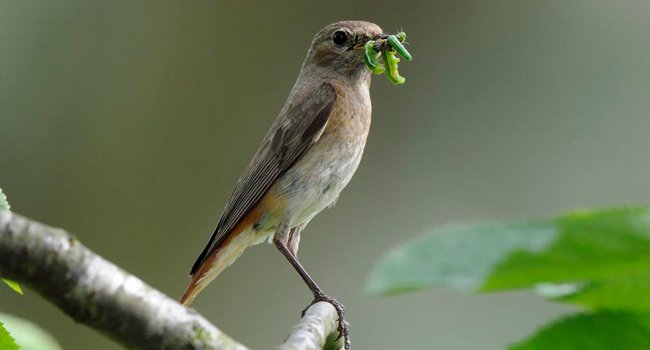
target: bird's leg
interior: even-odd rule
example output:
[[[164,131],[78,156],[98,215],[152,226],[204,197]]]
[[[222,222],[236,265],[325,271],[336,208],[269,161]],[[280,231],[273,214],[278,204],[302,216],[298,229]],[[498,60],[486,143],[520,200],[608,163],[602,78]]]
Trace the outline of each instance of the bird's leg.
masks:
[[[305,226],[301,225],[290,230],[287,245],[293,256],[297,258],[297,254],[299,246],[301,232],[304,227]]]
[[[315,303],[323,301],[331,304],[336,310],[338,317],[338,327],[339,335],[337,339],[344,338],[346,350],[350,350],[349,323],[344,320],[344,306],[338,302],[335,298],[326,295],[300,263],[288,245],[290,229],[286,223],[281,223],[274,236],[273,241],[278,250],[282,253],[302,278],[314,295],[314,300],[303,310],[302,315]],[[303,227],[299,226],[291,230],[291,236],[298,235],[298,238]],[[297,230],[295,233],[293,230]]]
[[[273,241],[277,248],[285,257],[299,274],[303,280],[307,285],[314,295],[315,298],[325,295],[321,289],[304,268],[289,248],[288,245],[289,233],[290,231],[287,224],[281,223],[274,236]]]

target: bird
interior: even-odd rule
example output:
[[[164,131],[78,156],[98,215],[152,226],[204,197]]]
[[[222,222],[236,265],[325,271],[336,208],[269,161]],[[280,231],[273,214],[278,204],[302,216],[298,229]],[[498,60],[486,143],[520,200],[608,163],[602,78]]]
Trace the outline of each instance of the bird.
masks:
[[[180,299],[181,304],[188,306],[202,290],[241,255],[247,247],[267,241],[274,244],[300,275],[313,294],[314,300],[310,305],[320,301],[330,302],[337,310],[339,337],[345,337],[345,348],[350,349],[349,326],[345,321],[343,305],[322,290],[298,260],[297,255],[301,234],[308,223],[322,210],[333,205],[356,171],[362,157],[371,124],[370,71],[363,59],[363,46],[367,41],[386,36],[378,25],[365,21],[342,21],[326,25],[315,35],[297,78],[284,105],[252,159],[240,177],[207,244],[191,268],[189,285]]]

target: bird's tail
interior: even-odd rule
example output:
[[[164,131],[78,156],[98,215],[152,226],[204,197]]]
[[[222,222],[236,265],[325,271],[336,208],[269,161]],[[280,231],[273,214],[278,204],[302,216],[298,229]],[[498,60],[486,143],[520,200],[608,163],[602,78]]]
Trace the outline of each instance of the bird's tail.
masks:
[[[188,307],[198,294],[224,270],[234,262],[243,252],[247,247],[255,243],[255,235],[250,226],[239,232],[233,232],[227,240],[204,261],[198,269],[192,276],[189,284],[186,290],[178,302]]]

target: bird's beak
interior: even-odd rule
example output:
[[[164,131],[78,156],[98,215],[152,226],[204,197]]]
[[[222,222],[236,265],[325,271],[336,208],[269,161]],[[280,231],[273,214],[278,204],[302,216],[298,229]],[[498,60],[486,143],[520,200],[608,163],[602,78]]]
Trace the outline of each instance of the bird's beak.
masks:
[[[366,38],[353,46],[353,49],[356,50],[360,50],[364,48],[365,43],[371,40],[386,39],[388,36],[388,34],[381,33],[381,34],[376,35],[373,37]]]

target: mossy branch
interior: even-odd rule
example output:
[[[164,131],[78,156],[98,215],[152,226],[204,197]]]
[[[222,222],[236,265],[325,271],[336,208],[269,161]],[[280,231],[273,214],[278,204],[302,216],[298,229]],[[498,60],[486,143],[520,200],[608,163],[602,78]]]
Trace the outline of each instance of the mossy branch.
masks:
[[[32,288],[78,322],[91,326],[128,348],[135,349],[198,349],[243,350],[248,349],[225,334],[192,309],[187,308],[92,252],[71,235],[63,230],[50,227],[8,211],[0,211],[0,276],[13,279]],[[320,349],[325,346],[323,336],[335,332],[336,314],[331,306],[320,303],[311,307],[305,317],[288,338],[287,346],[281,345],[278,349]],[[300,334],[300,341],[296,342],[296,333]]]
[[[275,350],[331,350],[342,349],[344,345],[343,339],[337,339],[338,335],[337,326],[338,315],[335,309],[331,304],[324,302],[320,302],[311,306],[306,312],[301,320],[293,329],[286,341],[282,344],[276,347]]]

